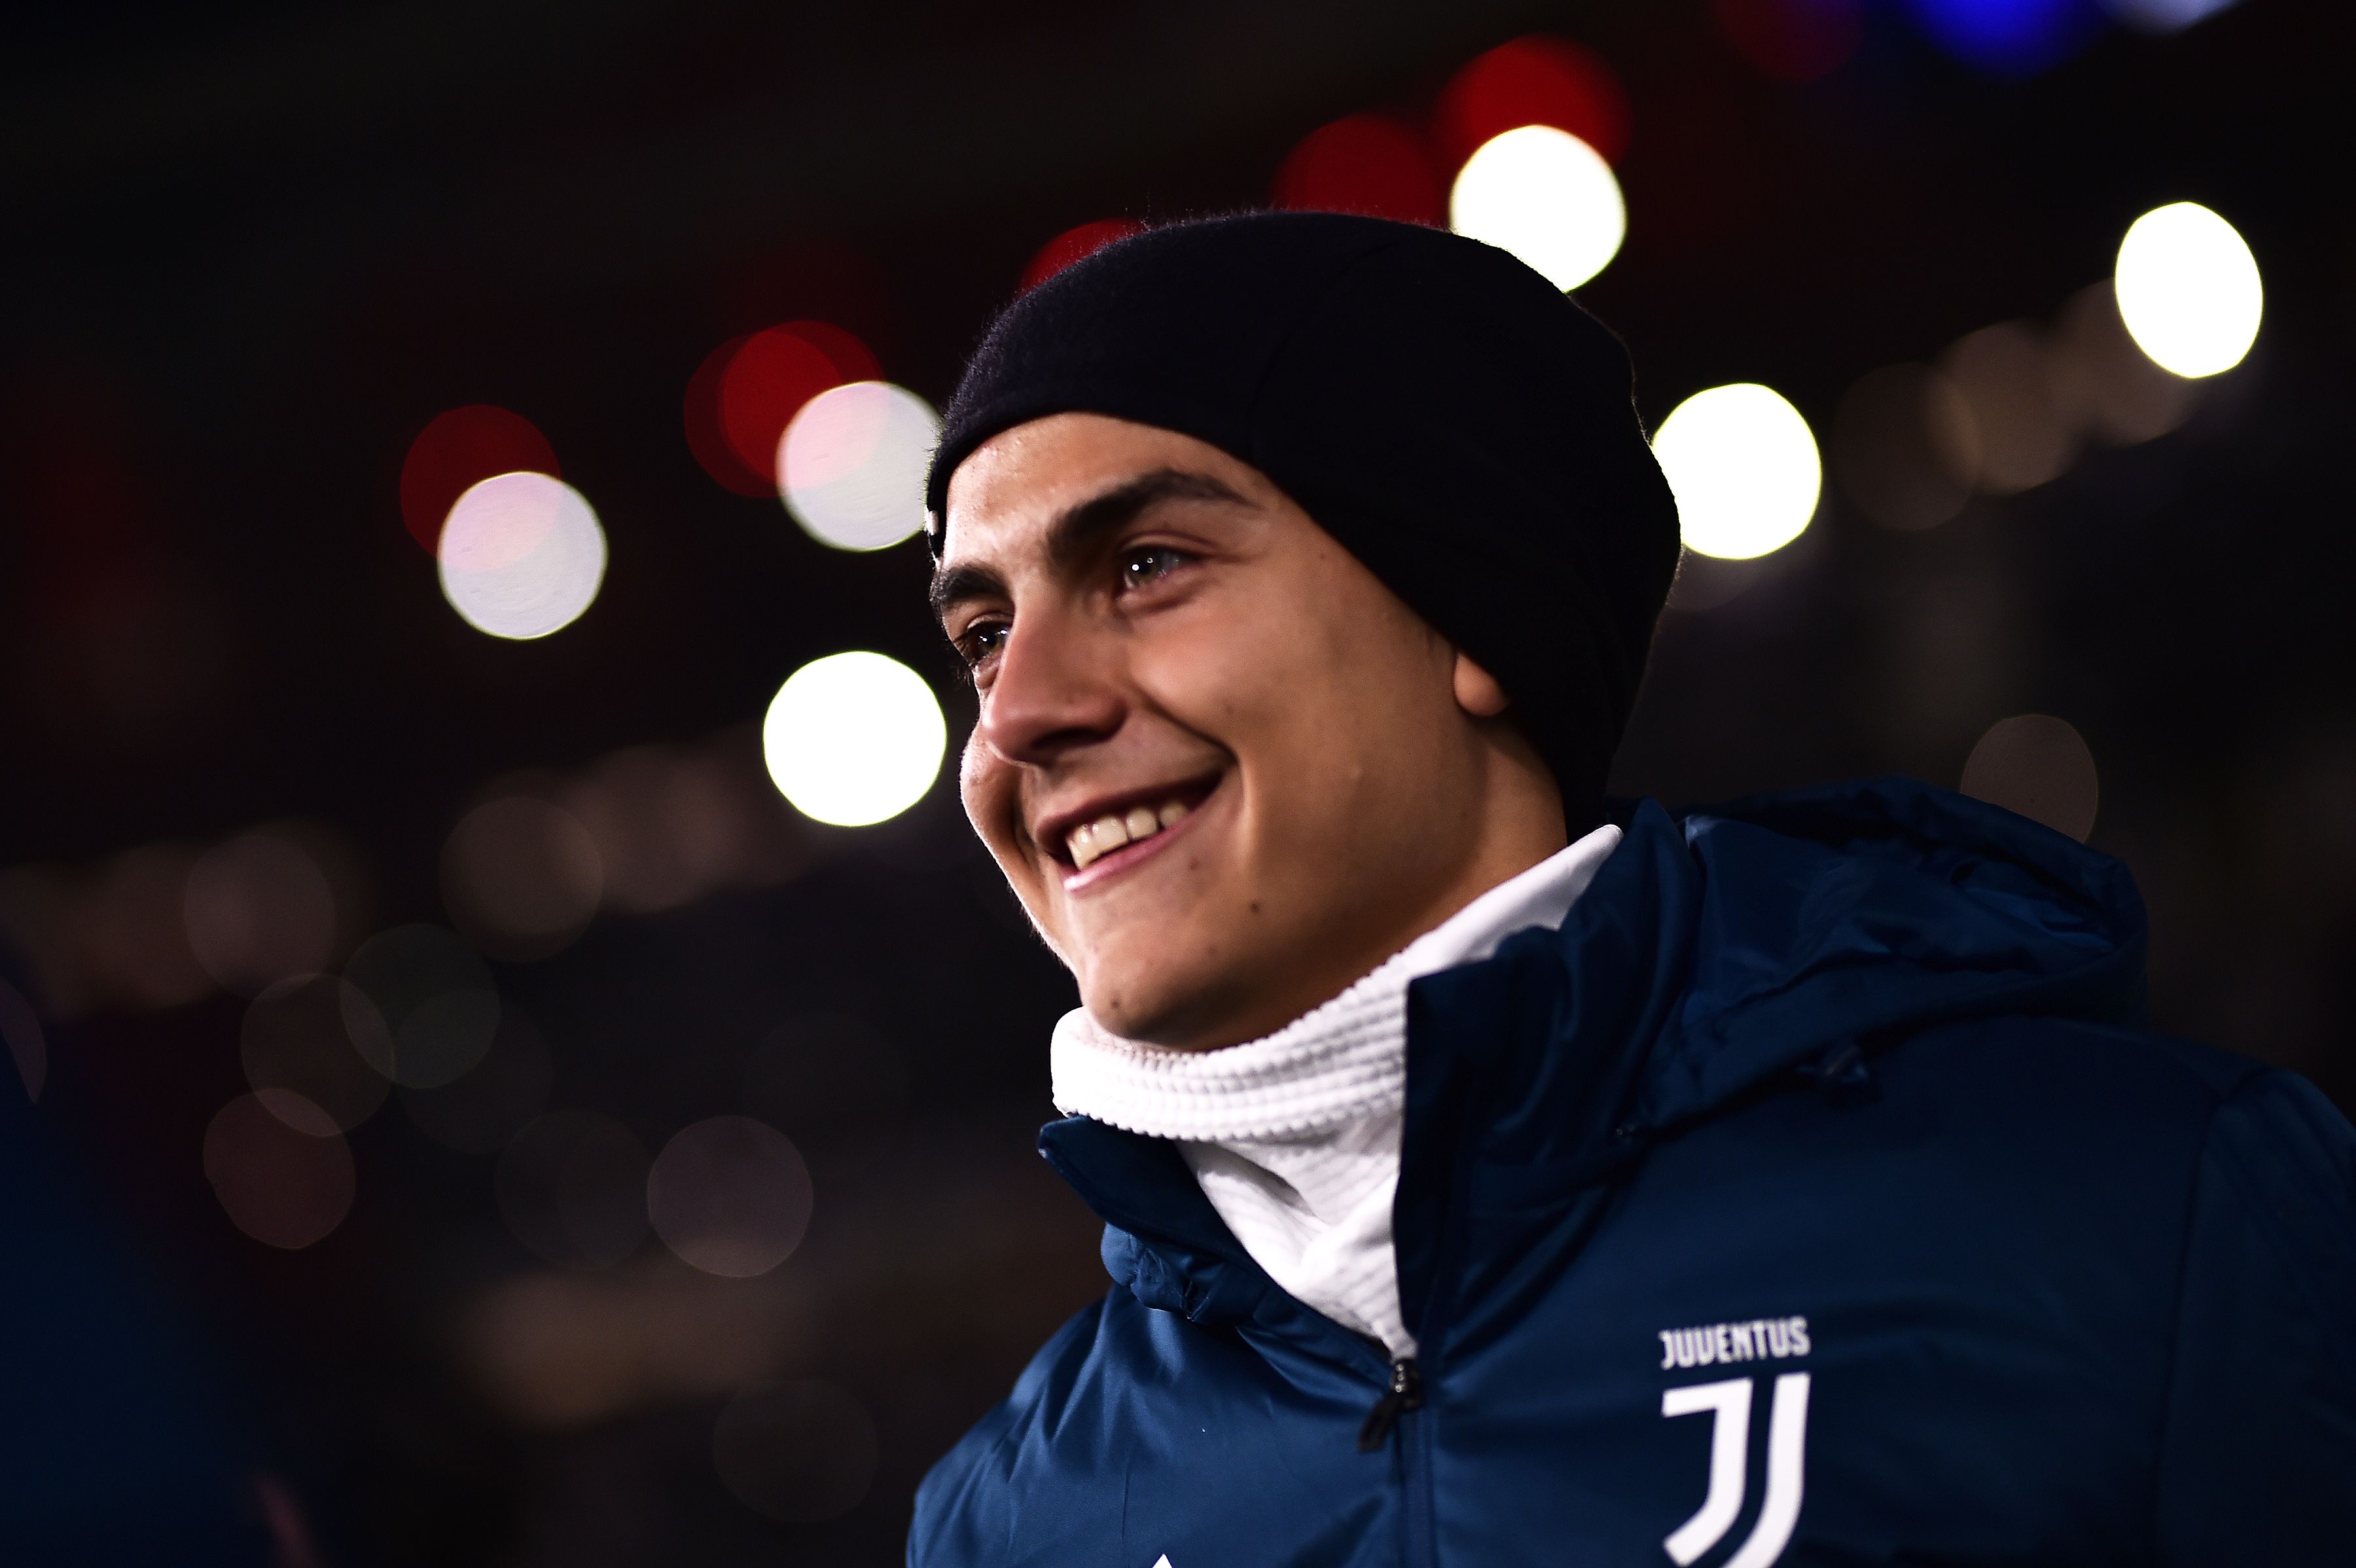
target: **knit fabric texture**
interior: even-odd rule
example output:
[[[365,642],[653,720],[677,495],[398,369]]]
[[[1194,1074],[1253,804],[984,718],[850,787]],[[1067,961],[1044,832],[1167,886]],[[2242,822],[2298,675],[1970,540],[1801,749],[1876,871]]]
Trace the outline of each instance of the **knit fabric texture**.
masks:
[[[1616,337],[1508,252],[1440,230],[1334,213],[1261,213],[1170,225],[1107,246],[1019,297],[992,325],[950,401],[927,489],[932,549],[945,549],[948,483],[958,464],[995,434],[1058,412],[1097,413],[1192,435],[1257,467],[1441,634],[1500,680],[1519,725],[1551,768],[1576,829],[1600,819],[1604,776],[1628,716],[1680,549],[1676,508],[1633,406],[1630,360]]]
[[[1173,1051],[1119,1038],[1077,1009],[1058,1021],[1050,1050],[1055,1106],[1139,1134],[1177,1141],[1204,1193],[1248,1251],[1288,1293],[1339,1323],[1379,1340],[1397,1357],[1416,1351],[1402,1320],[1391,1230],[1406,1091],[1408,988],[1418,977],[1487,958],[1508,935],[1535,926],[1557,927],[1619,843],[1622,830],[1608,824],[1480,897],[1332,999],[1267,1037],[1208,1052]]]

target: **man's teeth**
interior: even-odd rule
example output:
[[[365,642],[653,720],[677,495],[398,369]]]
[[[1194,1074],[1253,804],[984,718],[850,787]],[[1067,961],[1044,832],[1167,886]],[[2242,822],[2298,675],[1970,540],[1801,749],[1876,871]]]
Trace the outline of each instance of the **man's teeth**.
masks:
[[[1084,868],[1101,856],[1171,827],[1189,814],[1191,807],[1174,800],[1155,809],[1139,806],[1120,814],[1108,814],[1072,831],[1067,838],[1067,849],[1076,868]]]

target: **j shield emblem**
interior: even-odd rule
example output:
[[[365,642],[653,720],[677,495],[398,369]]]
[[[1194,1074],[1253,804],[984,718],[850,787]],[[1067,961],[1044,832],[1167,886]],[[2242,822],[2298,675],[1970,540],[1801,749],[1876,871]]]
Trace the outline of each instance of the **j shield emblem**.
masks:
[[[1666,1419],[1709,1412],[1713,1422],[1707,1489],[1698,1510],[1663,1541],[1664,1550],[1678,1568],[1687,1568],[1723,1540],[1742,1512],[1749,1476],[1749,1441],[1754,1388],[1767,1380],[1739,1379],[1669,1389],[1663,1393],[1662,1412]],[[1767,1568],[1780,1557],[1793,1536],[1803,1501],[1805,1435],[1810,1375],[1794,1371],[1774,1377],[1769,1423],[1763,1500],[1751,1532],[1722,1568]]]

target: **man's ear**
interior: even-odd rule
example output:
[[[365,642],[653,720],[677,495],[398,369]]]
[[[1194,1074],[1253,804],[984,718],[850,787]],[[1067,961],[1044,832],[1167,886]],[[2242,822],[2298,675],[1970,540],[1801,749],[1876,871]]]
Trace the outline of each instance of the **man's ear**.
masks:
[[[1509,700],[1502,687],[1489,672],[1460,650],[1455,655],[1452,680],[1453,695],[1459,705],[1476,718],[1493,718],[1504,713],[1509,705]]]

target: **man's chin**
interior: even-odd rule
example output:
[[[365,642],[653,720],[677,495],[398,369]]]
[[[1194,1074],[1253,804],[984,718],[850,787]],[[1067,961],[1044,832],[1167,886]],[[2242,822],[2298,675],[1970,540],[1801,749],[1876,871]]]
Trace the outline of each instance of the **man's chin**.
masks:
[[[1166,972],[1098,972],[1082,988],[1082,1002],[1098,1025],[1123,1038],[1169,1050],[1195,1051],[1221,1048],[1251,1037],[1234,1027],[1239,1012],[1234,1004],[1248,985],[1234,976],[1190,976]]]

